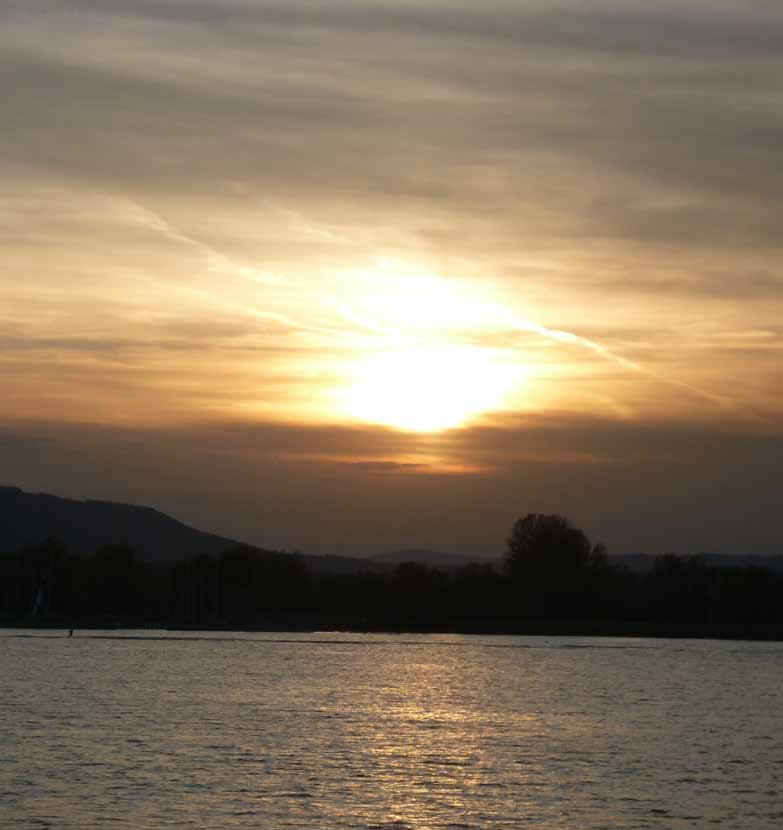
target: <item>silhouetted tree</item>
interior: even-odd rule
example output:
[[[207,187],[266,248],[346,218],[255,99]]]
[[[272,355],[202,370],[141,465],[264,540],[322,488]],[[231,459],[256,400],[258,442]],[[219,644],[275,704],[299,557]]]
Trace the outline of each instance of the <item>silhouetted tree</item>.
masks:
[[[165,562],[136,561],[132,548],[107,544],[91,555],[72,553],[51,539],[15,552],[0,553],[0,623],[25,624],[90,623],[120,625],[154,622],[191,625],[217,622],[222,625],[279,625],[415,629],[520,630],[520,618],[547,618],[551,621],[625,621],[643,627],[653,624],[688,632],[701,625],[707,633],[724,624],[732,637],[746,627],[767,626],[764,636],[781,636],[783,621],[783,574],[757,567],[714,568],[705,557],[662,556],[647,573],[608,564],[603,545],[592,546],[587,536],[563,517],[530,513],[513,524],[502,571],[487,563],[473,563],[450,572],[411,562],[371,573],[310,573],[300,557],[242,546],[225,551],[219,558],[202,555]]]
[[[674,554],[668,554],[656,558],[652,569],[647,578],[648,597],[653,615],[658,619],[708,622],[712,620],[717,607],[715,600],[717,596],[717,572],[713,569],[708,568],[704,558],[700,556],[681,557]]]
[[[139,567],[135,560],[135,551],[127,545],[116,545],[104,545],[98,548],[93,556],[89,558],[86,564],[86,585],[92,613],[109,618],[127,619],[135,613],[139,603]]]
[[[267,619],[295,613],[301,609],[307,594],[307,575],[302,561],[297,557],[251,548],[244,545],[224,551],[220,558],[220,612],[245,623],[260,619]]]
[[[591,551],[591,546],[588,538],[581,530],[573,526],[569,520],[561,516],[529,513],[515,522],[507,539],[507,547],[505,560],[511,576],[536,574],[540,575],[575,569],[587,564]]]
[[[454,579],[455,609],[458,618],[472,621],[481,620],[489,620],[497,617],[500,609],[503,583],[502,578],[496,571],[492,564],[472,562],[457,570]]]
[[[410,561],[401,563],[395,568],[393,580],[393,589],[396,600],[396,615],[408,622],[430,620],[445,611],[448,578],[444,572],[417,562]]]
[[[780,599],[783,592],[783,575],[757,567],[746,567],[721,569],[716,573],[718,594],[718,602],[721,619],[740,624],[783,623],[783,604]]]
[[[512,602],[522,601],[522,613],[538,616],[582,616],[590,610],[590,590],[597,574],[606,568],[606,551],[603,545],[592,546],[587,535],[563,516],[530,513],[515,522],[508,538],[504,562],[512,585]]]

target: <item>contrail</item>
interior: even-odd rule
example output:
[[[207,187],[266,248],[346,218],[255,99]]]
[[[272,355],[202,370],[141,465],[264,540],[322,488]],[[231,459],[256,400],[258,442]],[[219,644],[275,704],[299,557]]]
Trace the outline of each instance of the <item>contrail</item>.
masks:
[[[136,224],[161,235],[168,240],[195,248],[205,256],[208,269],[234,275],[243,279],[258,283],[255,272],[249,273],[246,267],[238,265],[229,258],[209,245],[179,231],[158,214],[139,204],[131,201],[121,207],[123,216]],[[262,320],[270,320],[290,328],[311,333],[334,335],[334,330],[304,323],[281,313],[262,311],[245,305],[227,302],[210,291],[189,287],[182,289],[194,296],[205,299],[212,305],[218,305],[228,311],[252,316]]]
[[[380,324],[371,319],[356,313],[348,304],[336,302],[334,304],[341,315],[356,326],[376,334],[397,339],[402,337],[401,333]]]
[[[616,354],[600,344],[569,331],[548,328],[528,320],[520,321],[507,313],[503,312],[509,324],[520,331],[537,334],[543,337],[559,342],[577,345],[590,350],[604,358],[621,366],[643,374],[651,374],[647,369],[635,362]]]
[[[647,377],[657,382],[687,390],[692,393],[722,407],[736,408],[736,403],[727,397],[717,395],[709,391],[680,380],[664,377],[637,363],[613,352],[595,341],[583,337],[572,332],[556,329],[552,329],[527,320],[521,321],[502,310],[502,315],[510,326],[520,331],[528,333],[534,333],[554,341],[575,345],[590,350],[605,359],[622,367]]]
[[[159,234],[170,241],[196,248],[207,260],[207,269],[211,272],[219,272],[234,275],[253,282],[268,285],[277,285],[284,279],[279,275],[269,275],[246,266],[238,265],[227,256],[213,247],[176,229],[166,220],[158,214],[135,202],[130,202],[130,207],[123,206],[122,215],[131,222]]]

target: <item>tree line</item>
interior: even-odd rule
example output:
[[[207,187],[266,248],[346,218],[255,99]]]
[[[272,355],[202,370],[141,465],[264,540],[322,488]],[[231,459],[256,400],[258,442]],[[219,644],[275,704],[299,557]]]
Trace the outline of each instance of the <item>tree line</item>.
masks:
[[[329,628],[508,632],[519,631],[606,633],[659,631],[728,632],[740,637],[745,629],[763,627],[771,637],[783,632],[783,576],[759,567],[713,568],[702,558],[667,555],[657,558],[649,572],[641,574],[609,562],[603,545],[592,545],[586,534],[561,515],[528,514],[514,522],[501,563],[471,563],[461,568],[445,570],[408,561],[390,570],[337,575],[313,572],[295,555],[240,546],[228,549],[218,556],[192,555],[175,562],[142,562],[127,545],[104,546],[88,555],[71,552],[51,538],[36,546],[0,556],[0,623],[33,624],[253,628]]]

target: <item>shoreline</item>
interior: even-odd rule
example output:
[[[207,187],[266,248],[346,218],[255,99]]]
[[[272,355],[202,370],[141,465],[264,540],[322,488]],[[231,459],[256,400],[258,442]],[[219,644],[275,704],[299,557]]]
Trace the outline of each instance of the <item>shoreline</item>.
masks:
[[[318,620],[296,621],[267,620],[244,624],[236,621],[198,623],[181,621],[154,624],[128,620],[108,621],[85,620],[68,623],[62,621],[0,620],[0,629],[68,631],[73,630],[109,631],[132,630],[153,632],[276,633],[314,633],[331,632],[365,634],[428,634],[490,636],[555,636],[664,639],[741,640],[776,642],[783,641],[783,626],[776,624],[746,624],[642,621],[571,621],[555,620],[487,621],[483,623],[403,623],[397,620],[373,623],[323,618]]]

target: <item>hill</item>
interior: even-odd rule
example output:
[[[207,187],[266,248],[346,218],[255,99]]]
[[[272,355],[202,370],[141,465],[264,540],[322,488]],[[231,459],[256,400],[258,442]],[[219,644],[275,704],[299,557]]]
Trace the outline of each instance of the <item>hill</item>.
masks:
[[[124,544],[135,550],[137,559],[144,561],[174,561],[198,554],[218,555],[224,550],[244,544],[239,541],[193,528],[153,508],[107,501],[69,499],[42,493],[27,493],[16,487],[0,486],[0,552],[13,552],[39,544],[46,538],[56,538],[70,551],[77,553],[91,553],[103,545]],[[382,563],[337,556],[300,555],[309,569],[323,573],[347,574],[365,570],[383,570]]]

